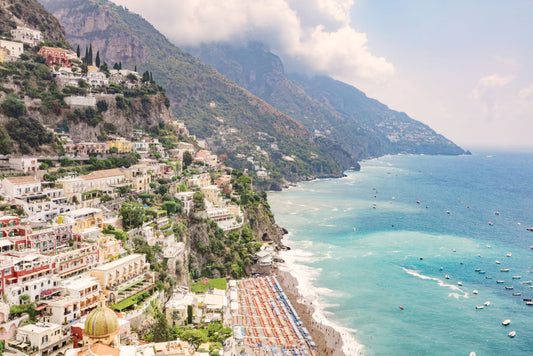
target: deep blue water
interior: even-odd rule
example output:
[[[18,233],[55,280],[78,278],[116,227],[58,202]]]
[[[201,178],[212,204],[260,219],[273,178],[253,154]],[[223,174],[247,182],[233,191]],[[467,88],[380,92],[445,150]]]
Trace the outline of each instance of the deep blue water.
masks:
[[[440,156],[390,156],[364,162],[360,172],[347,172],[347,177],[306,182],[285,191],[268,195],[278,223],[290,231],[286,244],[293,249],[283,256],[292,272],[299,278],[305,298],[321,308],[318,318],[325,318],[338,325],[362,346],[362,352],[367,355],[467,355],[474,350],[478,355],[533,355],[533,306],[527,306],[522,298],[533,298],[532,284],[523,283],[533,279],[533,233],[525,229],[533,226],[533,154],[495,152],[456,157]],[[500,322],[511,318],[511,324],[505,328]],[[506,335],[513,330],[517,332],[515,339]],[[510,272],[500,272],[501,268],[509,268]],[[486,273],[475,272],[479,268]]]

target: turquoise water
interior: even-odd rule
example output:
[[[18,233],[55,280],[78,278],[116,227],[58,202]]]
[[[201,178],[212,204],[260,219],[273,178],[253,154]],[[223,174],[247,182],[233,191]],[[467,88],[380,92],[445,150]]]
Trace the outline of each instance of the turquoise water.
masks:
[[[533,227],[533,154],[513,153],[491,153],[457,157],[435,156],[390,156],[364,162],[360,172],[347,172],[347,177],[306,182],[282,192],[269,193],[269,200],[278,223],[290,231],[285,243],[293,249],[283,255],[289,270],[299,279],[304,298],[319,308],[316,317],[343,327],[349,354],[382,355],[467,355],[474,350],[477,355],[533,355],[533,306],[527,306],[522,298],[533,298],[532,284],[521,283],[533,279],[533,249],[533,232],[527,231],[525,227]],[[511,324],[505,328],[500,322],[511,318]],[[513,330],[517,332],[515,339],[506,335]],[[501,272],[500,268],[509,268],[510,272]],[[486,273],[475,272],[478,268]]]

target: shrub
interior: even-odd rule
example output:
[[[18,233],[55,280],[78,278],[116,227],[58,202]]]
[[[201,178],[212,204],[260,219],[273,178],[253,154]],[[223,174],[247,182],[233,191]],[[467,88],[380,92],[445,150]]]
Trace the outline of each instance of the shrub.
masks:
[[[8,96],[2,103],[0,106],[5,115],[9,117],[18,118],[26,114],[26,107],[21,100],[14,96]]]

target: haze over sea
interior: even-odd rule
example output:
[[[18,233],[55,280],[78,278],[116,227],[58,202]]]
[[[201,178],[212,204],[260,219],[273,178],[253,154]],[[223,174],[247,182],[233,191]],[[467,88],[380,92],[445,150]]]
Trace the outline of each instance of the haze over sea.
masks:
[[[360,172],[347,172],[346,178],[317,180],[303,183],[282,192],[269,193],[269,200],[278,224],[290,231],[284,242],[291,250],[283,254],[287,268],[298,278],[304,298],[320,309],[316,315],[344,328],[352,338],[346,340],[363,345],[364,355],[468,355],[473,350],[478,355],[531,355],[533,348],[533,306],[527,306],[523,298],[533,298],[532,284],[523,283],[533,279],[533,233],[525,229],[533,226],[533,153],[494,152],[474,154],[470,156],[389,156],[363,162]],[[504,319],[511,319],[511,324],[506,327],[501,324]],[[515,330],[516,338],[509,338],[508,333]],[[500,272],[501,268],[509,268],[510,272]]]

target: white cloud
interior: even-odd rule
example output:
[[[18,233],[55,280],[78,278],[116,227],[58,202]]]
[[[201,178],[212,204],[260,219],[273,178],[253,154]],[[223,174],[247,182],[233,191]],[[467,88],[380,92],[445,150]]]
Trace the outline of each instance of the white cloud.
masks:
[[[512,76],[504,76],[497,74],[493,74],[480,78],[476,87],[473,89],[472,94],[475,99],[479,99],[492,89],[495,88],[501,88],[505,86],[511,82],[515,78]]]
[[[350,10],[355,0],[182,0],[178,1],[172,0],[112,0],[117,4],[126,6],[131,10],[141,14],[170,39],[179,46],[193,46],[205,43],[227,41],[232,42],[253,40],[266,42],[275,53],[279,54],[287,61],[298,63],[300,69],[326,74],[339,78],[343,77],[352,82],[369,81],[384,81],[394,73],[394,66],[383,57],[374,55],[368,48],[368,40],[365,33],[358,32],[350,26]]]
[[[533,100],[533,83],[526,87],[521,89],[518,93],[519,98],[524,99],[532,98]]]

